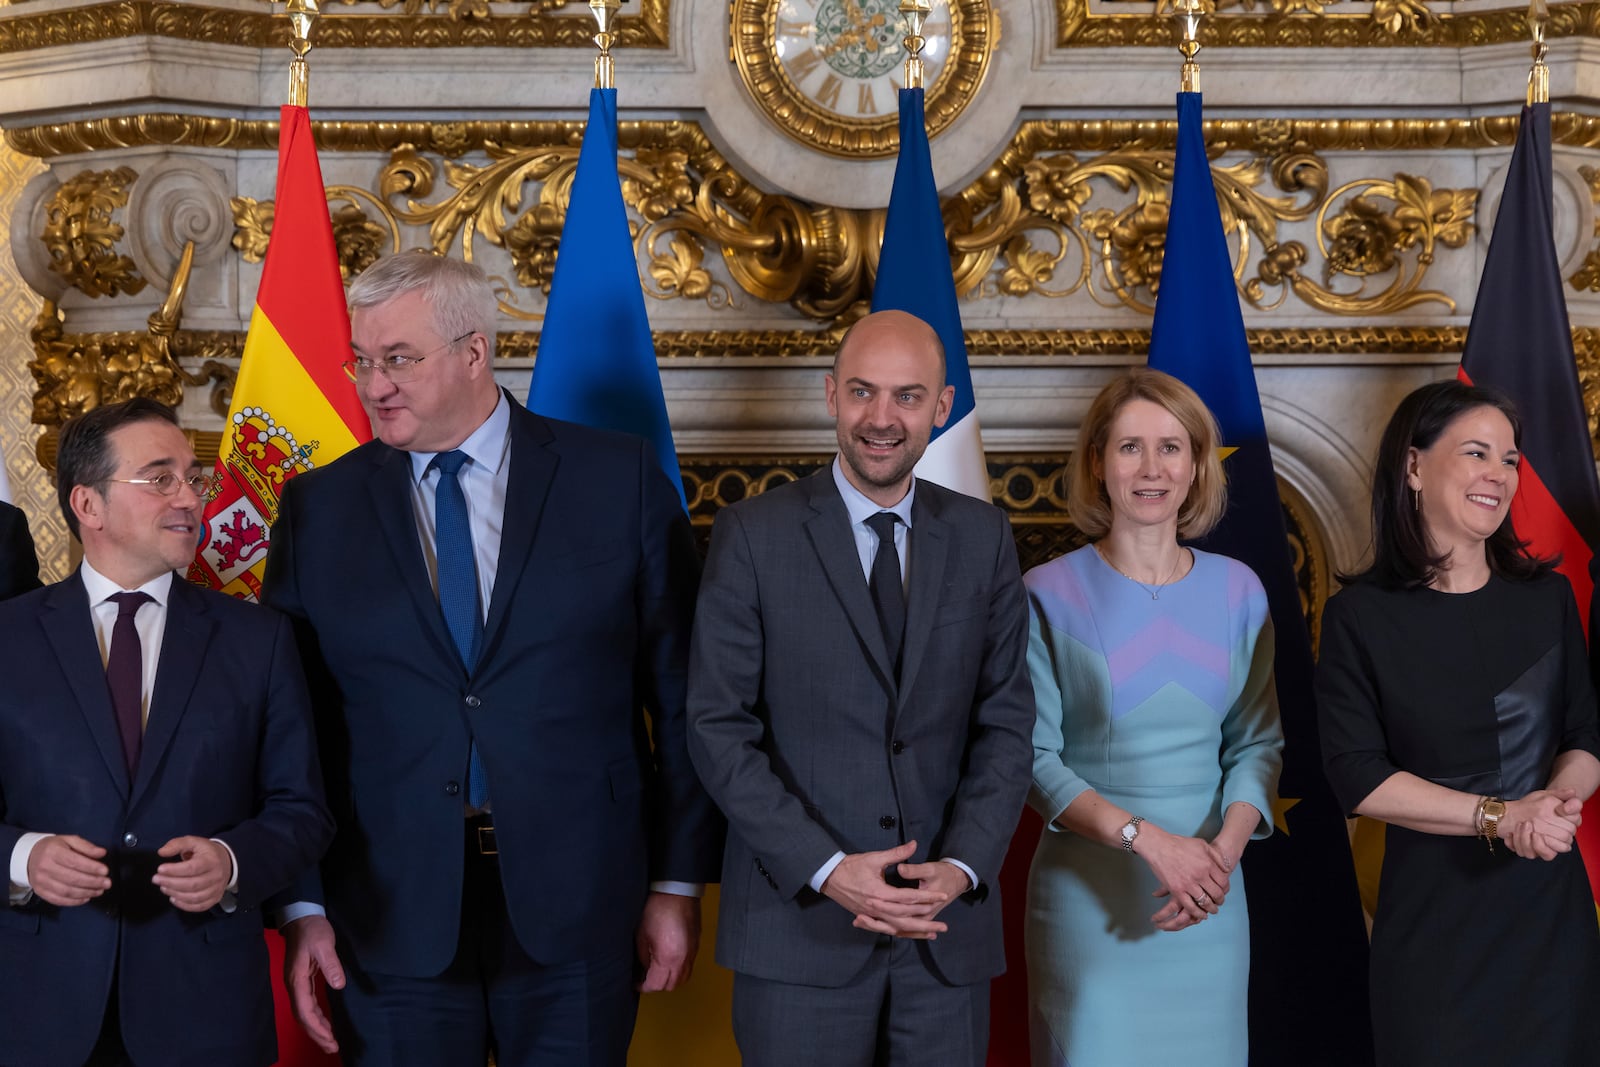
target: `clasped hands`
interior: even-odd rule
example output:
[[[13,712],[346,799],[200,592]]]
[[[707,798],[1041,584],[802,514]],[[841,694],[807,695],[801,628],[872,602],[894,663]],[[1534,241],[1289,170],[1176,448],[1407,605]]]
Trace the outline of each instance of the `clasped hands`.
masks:
[[[932,940],[949,928],[936,918],[946,905],[971,888],[968,876],[955,865],[941,860],[917,864],[908,862],[918,845],[914,839],[890,850],[845,855],[822,885],[822,893],[852,913],[855,928],[915,940]],[[885,871],[894,866],[899,876],[914,886],[898,887],[888,883]]]
[[[79,906],[97,898],[111,887],[110,871],[103,861],[107,850],[77,835],[53,835],[39,840],[28,855],[28,876],[33,892],[46,902],[61,907]],[[220,903],[232,876],[232,862],[228,849],[216,842],[200,836],[185,836],[170,840],[157,851],[159,856],[177,861],[160,864],[152,881],[176,908],[190,912],[204,912]]]
[[[1582,822],[1582,803],[1575,790],[1567,788],[1537,790],[1518,800],[1506,802],[1506,814],[1501,818],[1497,835],[1518,857],[1548,861],[1572,850],[1576,831]]]
[[[1146,821],[1136,839],[1134,850],[1149,866],[1161,886],[1151,894],[1158,898],[1168,898],[1167,904],[1151,916],[1151,923],[1163,931],[1177,931],[1196,924],[1218,912],[1230,888],[1231,875],[1237,863],[1237,853],[1229,853],[1219,842],[1171,834]]]

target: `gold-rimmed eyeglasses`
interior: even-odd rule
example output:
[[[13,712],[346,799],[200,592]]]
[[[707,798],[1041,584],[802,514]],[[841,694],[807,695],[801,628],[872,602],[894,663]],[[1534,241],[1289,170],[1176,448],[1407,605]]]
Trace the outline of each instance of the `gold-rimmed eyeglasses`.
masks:
[[[402,384],[411,380],[415,375],[420,364],[432,355],[450,348],[474,335],[475,330],[467,332],[420,355],[409,355],[397,354],[377,361],[360,356],[342,363],[344,370],[358,382],[369,379],[374,372],[380,373],[392,383]]]
[[[216,498],[221,490],[221,476],[217,474],[200,474],[181,476],[168,471],[150,478],[109,478],[105,481],[151,487],[162,496],[174,496],[178,491],[180,486],[186,486],[201,500],[208,502]]]

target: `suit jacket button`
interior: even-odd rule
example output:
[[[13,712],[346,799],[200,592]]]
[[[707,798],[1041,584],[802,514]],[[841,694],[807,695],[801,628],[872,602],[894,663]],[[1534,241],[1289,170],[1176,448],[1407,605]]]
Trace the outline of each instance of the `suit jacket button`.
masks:
[[[137,835],[131,832],[124,834],[122,841],[123,845],[128,848],[137,848],[139,841]]]
[[[897,825],[897,820],[895,816],[891,815],[885,815],[880,818],[879,823],[880,827],[884,829],[894,829]]]
[[[453,797],[458,795],[460,791],[460,786],[458,782],[454,781],[448,781],[445,787],[445,793],[449,796]]]
[[[478,708],[481,704],[481,699],[474,695],[468,695],[465,699],[465,705],[471,708]]]
[[[899,740],[892,741],[891,750],[893,754],[898,755],[904,751],[905,746],[903,742]]]

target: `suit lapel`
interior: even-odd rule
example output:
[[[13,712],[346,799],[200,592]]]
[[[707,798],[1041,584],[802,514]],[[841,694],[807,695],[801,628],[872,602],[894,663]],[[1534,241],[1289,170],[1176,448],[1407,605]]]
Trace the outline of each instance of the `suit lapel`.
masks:
[[[458,667],[460,660],[446,628],[422,553],[413,505],[410,459],[408,453],[385,447],[375,458],[375,469],[368,485],[383,541],[392,555],[396,570],[414,604],[414,617],[432,640],[439,654]]]
[[[484,663],[494,645],[530,556],[544,505],[559,466],[558,456],[547,446],[554,436],[544,420],[511,400],[509,471],[501,542],[479,663]]]
[[[88,597],[80,575],[76,574],[52,587],[46,595],[40,609],[40,621],[107,769],[124,797],[128,796],[129,784],[124,757],[88,604]]]
[[[893,662],[888,652],[863,571],[847,511],[834,483],[830,467],[807,479],[813,512],[805,526],[826,577],[885,687],[891,694],[895,688]]]
[[[216,626],[207,609],[204,597],[179,576],[174,578],[168,598],[167,615],[139,760],[129,803],[137,803],[162,761],[188,705]]]
[[[927,646],[940,598],[949,544],[949,527],[939,514],[938,502],[923,482],[923,490],[917,494],[913,507],[913,521],[909,534],[909,586],[907,598],[907,617],[899,693],[901,705],[911,690]]]

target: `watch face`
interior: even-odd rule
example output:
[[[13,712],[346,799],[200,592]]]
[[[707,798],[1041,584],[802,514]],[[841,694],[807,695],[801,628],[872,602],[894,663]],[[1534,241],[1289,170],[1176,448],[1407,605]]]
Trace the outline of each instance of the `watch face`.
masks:
[[[904,86],[907,26],[897,0],[734,0],[732,46],[742,80],[763,112],[790,136],[822,151],[846,157],[889,156],[897,149],[897,91]],[[950,123],[979,88],[998,36],[989,0],[934,0],[922,28],[926,119],[931,137]]]

